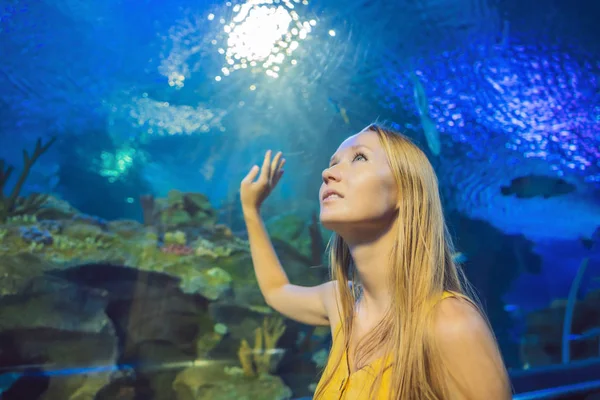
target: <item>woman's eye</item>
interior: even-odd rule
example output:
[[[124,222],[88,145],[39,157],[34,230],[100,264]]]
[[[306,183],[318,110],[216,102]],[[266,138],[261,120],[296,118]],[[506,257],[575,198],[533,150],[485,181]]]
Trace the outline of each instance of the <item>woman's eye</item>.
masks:
[[[365,160],[366,160],[366,158],[363,153],[358,153],[354,155],[353,161],[357,160],[357,159],[361,158]]]

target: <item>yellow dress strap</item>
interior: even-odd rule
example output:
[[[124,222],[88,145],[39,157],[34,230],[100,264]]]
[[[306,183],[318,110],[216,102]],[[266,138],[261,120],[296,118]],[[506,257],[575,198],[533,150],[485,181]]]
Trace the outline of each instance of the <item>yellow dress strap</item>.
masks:
[[[454,297],[459,297],[463,296],[459,293],[452,291],[445,290],[440,297],[436,299],[434,298],[432,302],[432,306],[434,307],[441,301],[447,298]]]
[[[469,303],[477,309],[480,309],[477,305],[472,299],[465,295],[461,293],[452,291],[444,291],[442,295],[438,300],[439,301],[434,301],[434,307],[440,301],[447,298],[452,297],[463,299]]]
[[[449,297],[453,297],[457,295],[457,293],[451,291],[447,291],[447,290],[443,292],[442,296],[442,300]]]

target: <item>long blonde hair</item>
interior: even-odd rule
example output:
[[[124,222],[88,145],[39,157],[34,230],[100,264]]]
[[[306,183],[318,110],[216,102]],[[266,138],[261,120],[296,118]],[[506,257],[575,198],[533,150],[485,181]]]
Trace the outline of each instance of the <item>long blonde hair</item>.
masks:
[[[476,308],[485,316],[474,293],[459,266],[453,260],[454,248],[444,218],[436,174],[425,154],[404,135],[377,124],[372,124],[363,130],[376,132],[385,151],[397,185],[399,200],[397,239],[390,258],[390,276],[392,300],[391,307],[380,323],[362,339],[357,347],[355,359],[359,362],[368,358],[377,349],[383,348],[390,361],[391,375],[390,392],[382,395],[394,400],[438,400],[447,398],[447,390],[441,377],[444,372],[441,359],[436,351],[435,341],[432,335],[431,299],[440,298],[444,291],[452,291],[471,301]],[[340,322],[345,341],[344,346],[348,350],[354,320],[355,306],[360,295],[360,287],[348,246],[340,236],[334,234],[329,244],[330,270],[332,280],[338,282],[341,315]],[[341,358],[329,361],[322,384],[313,398],[317,400],[331,381],[332,373],[340,366]],[[384,367],[377,374],[370,391],[369,400],[379,391]]]

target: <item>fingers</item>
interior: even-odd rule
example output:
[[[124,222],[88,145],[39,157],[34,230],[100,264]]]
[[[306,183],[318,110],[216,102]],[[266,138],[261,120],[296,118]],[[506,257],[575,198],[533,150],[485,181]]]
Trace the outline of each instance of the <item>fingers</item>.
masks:
[[[270,177],[272,180],[275,176],[277,172],[280,167],[279,165],[280,163],[282,152],[278,152],[273,159],[270,166]]]
[[[243,184],[247,184],[252,183],[255,179],[259,171],[259,167],[256,165],[254,165],[250,170],[247,175],[243,178],[242,183]]]
[[[282,171],[281,169],[273,179],[273,181],[272,186],[275,187],[278,183],[284,173],[283,169]]]
[[[273,178],[272,179],[272,185],[275,186],[276,186],[279,181],[284,173],[283,167],[285,163],[285,159],[283,158],[282,157],[281,161],[278,166]]]
[[[265,153],[265,157],[263,161],[262,168],[260,168],[256,165],[254,165],[246,176],[241,182],[245,184],[253,183],[260,171],[259,179],[257,180],[273,186],[277,184],[283,173],[282,167],[285,163],[285,159],[282,156],[282,152],[278,152],[271,161],[271,150],[269,150]]]
[[[259,180],[266,183],[269,182],[271,173],[270,166],[271,150],[269,150],[265,153],[265,157],[263,163]]]

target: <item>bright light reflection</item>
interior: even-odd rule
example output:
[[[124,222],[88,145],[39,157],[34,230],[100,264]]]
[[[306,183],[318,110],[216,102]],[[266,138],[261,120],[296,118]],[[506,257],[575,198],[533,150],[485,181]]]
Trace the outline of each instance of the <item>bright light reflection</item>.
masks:
[[[315,20],[301,21],[293,3],[287,0],[250,0],[243,4],[233,6],[234,16],[228,25],[222,18],[220,22],[224,25],[223,30],[227,35],[227,48],[216,50],[221,54],[225,54],[225,63],[221,71],[223,76],[227,76],[235,70],[243,69],[250,66],[252,70],[261,69],[267,75],[274,78],[279,77],[280,67],[292,54],[299,46],[299,42],[305,39],[316,24]],[[290,64],[295,64],[296,60],[290,60]],[[214,78],[219,81],[222,77],[218,76]],[[305,0],[301,4],[308,4]],[[274,2],[279,4],[274,6]]]

